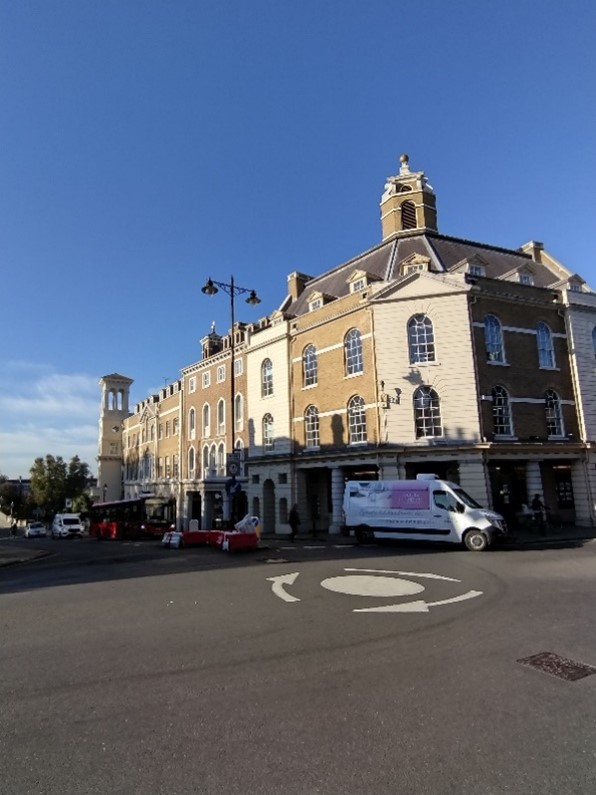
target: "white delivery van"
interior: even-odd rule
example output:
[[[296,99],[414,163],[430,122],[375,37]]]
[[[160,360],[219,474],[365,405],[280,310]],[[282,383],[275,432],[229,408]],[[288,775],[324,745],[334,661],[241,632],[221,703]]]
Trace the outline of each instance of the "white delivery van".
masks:
[[[441,480],[435,475],[424,474],[417,476],[416,480],[372,481],[348,481],[345,486],[343,508],[345,530],[354,534],[358,543],[384,539],[405,539],[463,543],[469,550],[484,551],[496,538],[507,533],[506,524],[502,516],[479,505],[455,483]]]
[[[83,522],[78,514],[70,513],[64,513],[62,514],[56,514],[53,521],[51,529],[51,534],[52,538],[83,537],[85,529]]]

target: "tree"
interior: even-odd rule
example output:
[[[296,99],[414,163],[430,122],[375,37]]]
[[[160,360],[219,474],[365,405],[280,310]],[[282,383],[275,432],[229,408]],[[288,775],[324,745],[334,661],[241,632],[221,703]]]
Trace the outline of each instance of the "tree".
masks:
[[[45,459],[40,457],[36,459],[30,471],[31,481],[31,493],[36,503],[43,508],[47,517],[63,510],[65,506],[65,501],[68,497],[73,500],[73,505],[80,501],[88,487],[90,477],[89,466],[80,460],[79,456],[74,456],[68,464],[59,456],[46,455]]]

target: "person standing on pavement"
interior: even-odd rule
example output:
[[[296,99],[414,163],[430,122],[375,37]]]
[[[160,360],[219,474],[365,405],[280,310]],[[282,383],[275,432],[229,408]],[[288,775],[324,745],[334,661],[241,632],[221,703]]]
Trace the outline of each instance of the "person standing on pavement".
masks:
[[[290,538],[293,543],[294,540],[300,524],[300,519],[297,504],[294,504],[290,510],[289,519],[289,524],[291,529]]]
[[[545,526],[544,514],[545,506],[540,498],[540,494],[535,494],[531,504],[531,507],[534,517],[535,524],[538,529],[542,531]]]
[[[13,520],[10,530],[10,534],[13,538],[17,536],[17,525],[16,521]]]

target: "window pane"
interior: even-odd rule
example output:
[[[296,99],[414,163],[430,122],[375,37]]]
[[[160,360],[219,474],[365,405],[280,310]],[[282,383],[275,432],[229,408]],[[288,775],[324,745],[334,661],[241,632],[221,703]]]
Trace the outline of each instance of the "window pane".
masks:
[[[261,368],[261,389],[263,397],[273,395],[273,367],[270,358],[263,361]]]
[[[548,436],[563,436],[563,425],[561,407],[560,401],[557,394],[552,390],[548,390],[545,394],[545,407]]]
[[[503,387],[495,387],[492,391],[492,403],[493,425],[495,435],[504,435],[509,436],[513,435],[511,412],[508,393]]]
[[[356,329],[351,329],[346,336],[345,341],[345,358],[346,374],[350,375],[364,372],[363,371],[362,345],[360,332]]]
[[[317,384],[318,376],[318,372],[316,350],[313,345],[309,345],[305,350],[303,356],[303,380],[304,386],[311,386]]]
[[[421,387],[414,393],[414,406],[416,437],[419,438],[441,436],[442,432],[439,397],[435,390],[429,387]]]
[[[352,444],[366,442],[367,440],[366,417],[363,397],[356,396],[350,400],[348,407],[348,419],[349,443]]]
[[[433,326],[432,321],[425,315],[419,314],[412,317],[408,323],[408,336],[410,356],[410,363],[414,363],[435,361],[435,352]]]
[[[545,323],[540,322],[537,326],[537,341],[539,361],[539,367],[553,368],[555,365],[551,331]]]
[[[502,333],[501,323],[494,315],[488,315],[485,319],[485,340],[487,356],[487,361],[500,362],[504,362],[504,353]]]
[[[317,408],[313,406],[309,406],[305,413],[305,440],[307,448],[319,447],[320,443],[319,426],[319,414]]]

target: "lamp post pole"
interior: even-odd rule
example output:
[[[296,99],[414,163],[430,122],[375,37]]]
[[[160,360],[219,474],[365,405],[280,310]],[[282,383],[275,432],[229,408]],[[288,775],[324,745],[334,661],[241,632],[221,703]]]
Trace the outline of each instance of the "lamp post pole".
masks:
[[[235,450],[236,417],[235,404],[235,299],[237,295],[247,294],[246,303],[253,306],[259,304],[260,300],[254,289],[241,287],[235,284],[232,274],[228,283],[208,279],[205,285],[201,288],[203,293],[210,296],[216,294],[221,288],[230,298],[231,333],[230,338],[230,413],[230,451],[233,456]],[[231,502],[231,494],[228,503],[229,514],[225,519],[229,521],[232,517]],[[232,472],[232,480],[235,481],[235,476]]]

